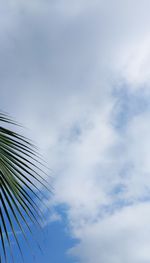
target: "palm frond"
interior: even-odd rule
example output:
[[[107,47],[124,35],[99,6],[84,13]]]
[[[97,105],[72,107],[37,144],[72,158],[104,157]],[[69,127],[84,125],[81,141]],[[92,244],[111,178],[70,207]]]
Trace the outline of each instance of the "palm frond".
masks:
[[[1,245],[3,252],[4,259],[7,261],[7,255],[8,247],[11,254],[11,243],[8,228],[10,229],[16,242],[21,254],[22,254],[21,248],[16,232],[16,224],[24,236],[24,237],[27,242],[26,232],[25,234],[24,224],[32,234],[32,230],[30,224],[40,225],[39,221],[42,216],[42,212],[40,211],[39,206],[36,202],[42,202],[43,191],[43,187],[49,191],[49,187],[45,178],[43,170],[42,162],[33,144],[23,136],[6,127],[9,125],[16,125],[16,123],[12,120],[6,114],[0,113],[0,122],[3,124],[0,127],[0,185],[1,191],[0,195],[1,205],[0,215],[1,219],[1,226],[0,230],[1,240]]]

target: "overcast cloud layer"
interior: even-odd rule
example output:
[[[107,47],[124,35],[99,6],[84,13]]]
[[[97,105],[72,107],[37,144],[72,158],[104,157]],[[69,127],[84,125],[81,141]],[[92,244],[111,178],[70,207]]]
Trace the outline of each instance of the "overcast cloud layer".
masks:
[[[53,199],[49,201],[49,205],[55,206],[63,204],[67,207],[68,228],[72,237],[79,240],[78,244],[69,251],[70,255],[77,257],[77,262],[86,263],[146,263],[150,262],[150,200],[150,71],[150,0],[134,0],[90,1],[86,0],[24,1],[15,0],[11,1],[1,1],[0,20],[0,58],[1,107],[30,129],[25,132],[33,138],[42,150],[55,174],[53,179],[54,193]]]

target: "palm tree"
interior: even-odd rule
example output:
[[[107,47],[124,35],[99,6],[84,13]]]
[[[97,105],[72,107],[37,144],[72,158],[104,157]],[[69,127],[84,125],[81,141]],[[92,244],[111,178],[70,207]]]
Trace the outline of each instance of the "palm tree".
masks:
[[[0,186],[1,192],[0,196],[1,204],[1,208],[0,212],[1,222],[0,232],[1,238],[1,245],[3,253],[3,257],[7,262],[8,252],[12,254],[10,234],[10,231],[22,255],[22,250],[20,244],[17,234],[16,227],[20,230],[25,239],[27,240],[26,233],[24,227],[28,228],[28,229],[32,234],[31,224],[35,224],[39,225],[40,223],[39,219],[41,218],[42,214],[39,208],[40,207],[39,202],[42,202],[42,187],[48,189],[46,180],[44,179],[44,175],[40,175],[43,171],[42,164],[41,160],[37,151],[33,144],[23,136],[22,136],[8,128],[11,124],[11,126],[18,125],[10,119],[7,115],[0,112],[0,122],[3,124],[0,127]]]

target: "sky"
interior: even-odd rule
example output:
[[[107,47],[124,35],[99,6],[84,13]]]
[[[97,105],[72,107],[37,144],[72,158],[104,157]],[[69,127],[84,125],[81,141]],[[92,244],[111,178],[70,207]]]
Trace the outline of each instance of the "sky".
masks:
[[[44,249],[43,255],[36,246],[32,245],[33,257],[22,240],[22,248],[25,255],[25,262],[68,263],[150,263],[150,160],[150,29],[150,0],[54,0],[0,0],[0,101],[1,109],[8,113],[25,127],[22,132],[26,136],[33,139],[51,169],[48,180],[53,188],[53,194],[45,201],[50,210],[46,215],[42,233],[35,233],[38,241]],[[22,262],[14,243],[14,253],[18,263]]]

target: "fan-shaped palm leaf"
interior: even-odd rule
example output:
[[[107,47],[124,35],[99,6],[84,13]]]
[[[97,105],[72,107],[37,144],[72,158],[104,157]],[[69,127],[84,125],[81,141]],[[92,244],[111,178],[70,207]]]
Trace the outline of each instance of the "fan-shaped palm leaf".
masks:
[[[26,138],[11,130],[5,127],[8,125],[15,125],[15,123],[8,117],[4,114],[0,112],[0,122],[3,124],[0,127],[0,181],[1,195],[0,193],[1,207],[0,213],[1,221],[1,226],[0,230],[1,240],[1,245],[3,252],[5,260],[7,261],[7,249],[11,250],[11,243],[9,235],[8,226],[11,231],[21,253],[20,244],[16,232],[16,224],[26,239],[26,235],[24,231],[24,224],[30,232],[32,232],[30,225],[31,222],[35,224],[39,224],[40,212],[39,207],[36,203],[35,198],[41,202],[42,200],[41,194],[42,196],[41,185],[48,189],[46,180],[40,175],[43,171],[41,167],[41,163],[35,148]]]

